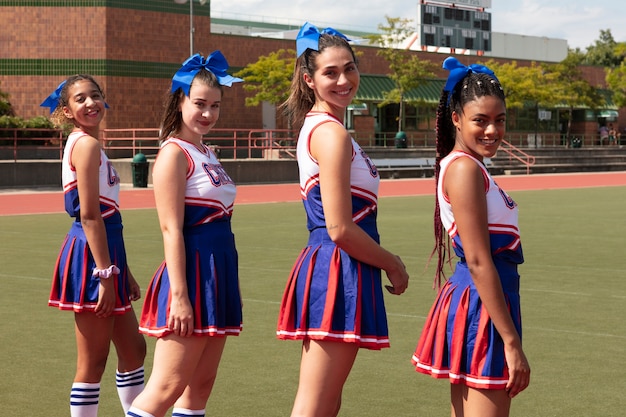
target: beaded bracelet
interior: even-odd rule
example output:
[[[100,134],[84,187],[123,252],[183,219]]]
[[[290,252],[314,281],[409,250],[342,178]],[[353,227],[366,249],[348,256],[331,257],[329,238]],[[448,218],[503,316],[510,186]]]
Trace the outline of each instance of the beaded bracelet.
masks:
[[[112,275],[121,273],[118,267],[114,265],[112,265],[105,269],[102,269],[94,268],[92,275],[93,277],[97,277],[103,279],[107,279],[111,277]]]

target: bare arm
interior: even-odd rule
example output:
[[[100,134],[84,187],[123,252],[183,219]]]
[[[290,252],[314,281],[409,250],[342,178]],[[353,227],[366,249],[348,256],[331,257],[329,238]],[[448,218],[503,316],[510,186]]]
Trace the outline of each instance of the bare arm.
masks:
[[[187,161],[182,151],[175,144],[169,144],[160,150],[153,171],[153,179],[155,200],[163,241],[165,258],[170,282],[171,299],[170,312],[168,326],[175,334],[183,336],[190,336],[194,330],[193,315],[187,288],[185,247],[183,235],[184,203],[186,183]]]
[[[90,136],[84,136],[77,141],[72,150],[71,162],[76,171],[77,183],[80,205],[80,218],[86,238],[97,268],[102,269],[108,268],[112,264],[109,251],[106,231],[100,209],[99,186],[100,146],[98,140]],[[101,279],[100,284],[98,302],[94,312],[100,317],[105,317],[111,314],[115,306],[115,293],[112,279]]]
[[[480,169],[476,163],[468,158],[459,158],[447,169],[444,181],[444,189],[451,202],[459,235],[462,240],[466,261],[474,283],[483,304],[505,344],[505,354],[510,376],[507,388],[511,397],[516,395],[529,385],[530,367],[523,351],[520,338],[507,307],[499,276],[492,259],[487,214],[487,205],[483,177]]]
[[[352,221],[352,205],[350,185],[350,167],[352,155],[352,144],[348,134],[343,127],[334,123],[326,123],[316,129],[312,137],[310,146],[313,157],[317,159],[320,169],[320,184],[327,229],[330,237],[337,245],[355,259],[385,270],[392,285],[390,292],[398,295],[403,293],[408,285],[408,276],[405,267],[400,258],[382,247]]]

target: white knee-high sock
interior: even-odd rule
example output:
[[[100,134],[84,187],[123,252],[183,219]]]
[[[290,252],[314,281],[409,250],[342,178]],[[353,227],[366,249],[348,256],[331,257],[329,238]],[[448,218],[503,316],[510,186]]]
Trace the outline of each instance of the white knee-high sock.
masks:
[[[125,416],[128,417],[154,417],[154,415],[139,409],[131,406],[129,410],[126,412]]]
[[[116,383],[118,395],[124,411],[126,413],[129,409],[133,401],[144,389],[144,366],[132,371],[123,373],[116,371]]]
[[[100,383],[89,383],[73,382],[70,397],[70,413],[71,417],[97,417],[100,392]]]
[[[172,417],[205,417],[205,410],[193,410],[175,407],[172,412]]]

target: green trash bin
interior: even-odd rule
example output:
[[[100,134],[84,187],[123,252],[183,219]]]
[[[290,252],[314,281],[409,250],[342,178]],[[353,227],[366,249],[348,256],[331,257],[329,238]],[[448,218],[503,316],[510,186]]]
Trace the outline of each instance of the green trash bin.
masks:
[[[131,165],[132,168],[133,186],[136,187],[146,188],[148,184],[148,178],[149,164],[146,157],[143,153],[137,153],[133,158]]]
[[[395,147],[398,148],[407,148],[407,137],[405,132],[401,131],[400,131],[396,133],[395,138]]]

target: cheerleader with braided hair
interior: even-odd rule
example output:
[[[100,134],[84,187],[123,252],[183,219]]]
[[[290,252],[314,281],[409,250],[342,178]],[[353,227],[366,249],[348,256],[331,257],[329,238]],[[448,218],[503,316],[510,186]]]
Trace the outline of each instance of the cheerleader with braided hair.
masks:
[[[440,283],[450,243],[458,259],[454,272],[441,288],[427,318],[412,361],[417,371],[438,378],[448,378],[451,384],[451,416],[456,417],[485,417],[508,416],[512,399],[529,385],[530,367],[522,348],[518,266],[523,260],[518,224],[518,205],[496,184],[484,165],[483,160],[494,156],[505,135],[506,109],[504,92],[496,76],[489,68],[476,64],[465,67],[456,58],[448,57],[442,67],[450,71],[437,111],[437,158],[435,172],[437,185],[434,221],[437,260],[436,283]]]

